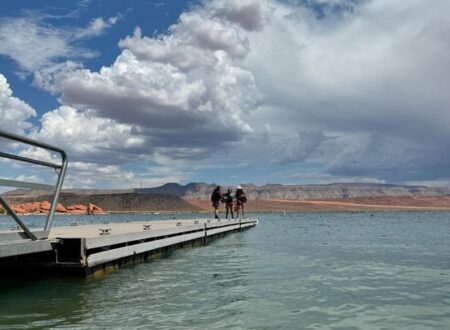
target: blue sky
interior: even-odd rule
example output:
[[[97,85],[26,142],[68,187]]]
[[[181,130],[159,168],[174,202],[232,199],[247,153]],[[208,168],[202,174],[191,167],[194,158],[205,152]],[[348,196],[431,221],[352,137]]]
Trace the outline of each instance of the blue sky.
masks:
[[[79,44],[96,52],[98,56],[83,60],[83,64],[91,70],[98,70],[103,66],[112,64],[120,53],[120,49],[117,44],[119,39],[132,33],[136,26],[140,27],[145,34],[151,35],[157,32],[165,32],[169,26],[175,22],[181,13],[195,3],[194,1],[137,1],[126,3],[116,0],[106,1],[29,1],[2,1],[0,5],[2,18],[19,18],[37,15],[47,15],[43,22],[56,28],[69,29],[88,26],[91,21],[99,17],[120,17],[120,24],[115,24],[111,29],[97,38],[83,40]],[[8,56],[2,56],[0,60],[0,72],[7,76],[12,89],[17,97],[27,102],[40,114],[53,110],[59,104],[55,96],[32,86],[33,78],[30,74],[25,80],[17,76],[17,71],[21,69],[18,63]]]
[[[58,145],[67,150],[71,161],[66,187],[98,188],[154,186],[168,182],[186,183],[195,181],[228,184],[367,182],[415,184],[446,186],[450,181],[450,97],[448,93],[450,85],[450,46],[446,40],[450,27],[445,14],[450,8],[447,1],[437,0],[431,8],[421,1],[392,0],[313,0],[109,1],[1,1],[0,9],[0,128]],[[1,174],[4,178],[46,182],[49,175],[7,163]],[[39,150],[7,146],[12,152],[44,159],[55,157]]]

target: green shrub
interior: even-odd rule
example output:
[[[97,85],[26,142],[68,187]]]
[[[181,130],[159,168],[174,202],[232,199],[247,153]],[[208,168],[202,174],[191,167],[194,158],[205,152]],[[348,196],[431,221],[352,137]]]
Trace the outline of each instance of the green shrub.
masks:
[[[6,214],[6,210],[2,207],[0,207],[0,215],[5,215]]]

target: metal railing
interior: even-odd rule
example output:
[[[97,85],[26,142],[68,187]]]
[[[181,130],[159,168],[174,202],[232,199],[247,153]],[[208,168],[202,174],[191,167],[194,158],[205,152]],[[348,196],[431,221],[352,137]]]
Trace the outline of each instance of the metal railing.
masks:
[[[14,187],[18,188],[35,189],[52,191],[53,195],[51,205],[44,228],[44,232],[43,235],[36,235],[23,223],[15,212],[11,208],[5,199],[0,194],[0,203],[6,211],[23,230],[28,238],[35,240],[44,238],[48,238],[49,233],[52,225],[56,208],[68,165],[68,160],[65,151],[57,147],[47,144],[28,138],[4,131],[0,130],[0,137],[9,140],[44,149],[58,153],[61,155],[61,164],[56,164],[31,158],[16,155],[6,152],[0,151],[0,157],[31,164],[41,166],[53,168],[57,173],[58,177],[56,185],[52,185],[12,180],[0,179],[0,186]]]

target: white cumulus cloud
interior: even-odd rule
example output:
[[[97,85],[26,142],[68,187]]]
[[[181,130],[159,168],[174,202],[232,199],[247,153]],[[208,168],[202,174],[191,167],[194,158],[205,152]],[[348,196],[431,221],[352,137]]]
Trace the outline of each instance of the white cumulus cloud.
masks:
[[[156,148],[158,152],[176,158],[208,158],[217,149],[240,139],[254,130],[248,118],[261,104],[263,97],[256,87],[254,75],[241,64],[249,49],[247,30],[235,22],[238,18],[231,20],[218,16],[217,6],[206,7],[182,14],[178,22],[170,27],[167,35],[152,37],[144,36],[138,27],[132,36],[126,37],[118,43],[124,49],[111,66],[102,68],[97,72],[71,65],[67,65],[38,77],[37,83],[44,88],[59,95],[62,103],[81,110],[91,109],[96,116],[111,119],[118,123],[135,126],[145,136],[147,145]],[[248,6],[242,6],[235,1],[232,13],[236,16],[241,9],[248,15]]]
[[[119,164],[127,153],[141,153],[146,149],[146,155],[179,161],[205,159],[212,163],[223,162],[226,157],[249,163],[278,163],[294,166],[317,164],[323,171],[322,178],[369,178],[376,181],[431,181],[450,177],[450,111],[450,67],[449,20],[450,2],[437,0],[431,4],[418,0],[385,0],[237,1],[214,0],[185,12],[163,35],[145,36],[140,29],[118,41],[122,51],[113,64],[94,71],[72,62],[42,70],[36,77],[36,84],[58,96],[63,105],[75,110],[74,120],[61,109],[43,119],[42,137],[56,129],[59,133],[49,137],[68,143],[72,138],[70,125],[58,131],[54,123],[68,115],[67,123],[83,122],[88,118],[98,127],[105,123],[113,128],[98,131],[101,138],[97,140],[88,133],[71,147],[86,156],[89,143],[109,151],[116,147],[115,156],[110,154],[113,163]],[[126,143],[102,141],[119,132],[127,139],[140,141],[135,149]],[[100,19],[90,27],[94,32],[113,22]]]
[[[0,73],[0,128],[16,134],[24,134],[25,130],[30,128],[33,126],[28,120],[36,116],[36,111],[29,105],[23,101],[13,96],[12,92],[5,76]]]
[[[111,163],[124,163],[138,156],[130,157],[127,153],[136,154],[145,150],[144,142],[146,141],[138,134],[133,134],[133,127],[125,124],[119,124],[110,119],[96,117],[91,110],[81,111],[68,106],[62,106],[43,115],[40,129],[32,132],[31,137],[49,143],[57,145],[65,149],[68,153],[72,161],[77,161],[101,163],[106,164]]]

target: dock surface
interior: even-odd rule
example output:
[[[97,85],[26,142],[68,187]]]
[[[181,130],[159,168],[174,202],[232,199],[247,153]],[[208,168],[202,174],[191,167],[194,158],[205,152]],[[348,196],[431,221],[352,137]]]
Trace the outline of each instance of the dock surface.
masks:
[[[20,231],[6,231],[0,232],[0,267],[3,271],[22,272],[32,269],[44,272],[52,272],[75,275],[91,276],[130,263],[142,261],[170,250],[188,245],[197,245],[206,244],[210,239],[230,232],[243,230],[255,226],[259,221],[255,219],[223,220],[201,219],[185,219],[181,220],[140,221],[121,223],[103,223],[84,225],[78,225],[73,223],[69,226],[53,227],[47,239],[35,240],[25,239]]]

